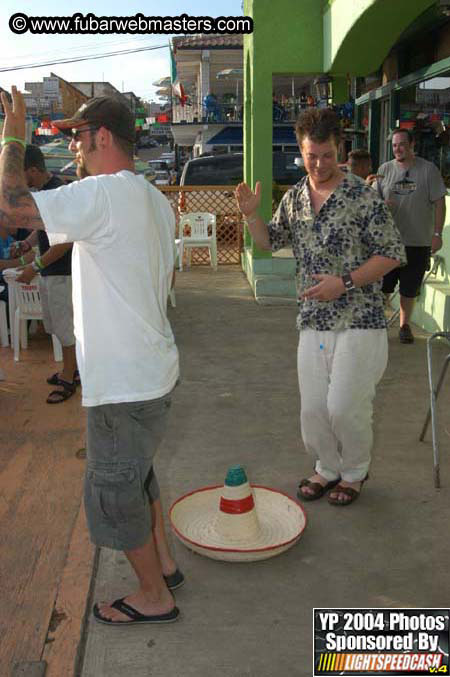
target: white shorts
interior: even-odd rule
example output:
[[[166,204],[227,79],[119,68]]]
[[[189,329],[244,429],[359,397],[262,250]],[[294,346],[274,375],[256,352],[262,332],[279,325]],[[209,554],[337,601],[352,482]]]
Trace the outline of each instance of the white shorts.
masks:
[[[53,276],[40,276],[40,291],[44,326],[47,333],[56,335],[63,347],[69,347],[75,344],[75,340],[73,324],[72,285],[72,279],[70,275],[57,275]]]

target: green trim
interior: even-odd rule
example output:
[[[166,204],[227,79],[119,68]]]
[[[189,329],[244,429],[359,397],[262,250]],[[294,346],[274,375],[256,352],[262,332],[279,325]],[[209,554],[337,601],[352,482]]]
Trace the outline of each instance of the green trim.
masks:
[[[447,58],[418,70],[398,80],[391,81],[382,87],[375,89],[358,98],[355,102],[355,106],[360,106],[372,101],[376,100],[389,95],[394,92],[416,84],[426,79],[430,79],[438,76],[450,69],[450,57]]]

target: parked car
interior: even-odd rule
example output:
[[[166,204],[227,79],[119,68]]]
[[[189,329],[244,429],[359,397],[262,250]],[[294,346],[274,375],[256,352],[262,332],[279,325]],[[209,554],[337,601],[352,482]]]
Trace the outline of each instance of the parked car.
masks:
[[[243,153],[232,153],[212,156],[206,156],[198,157],[188,161],[185,165],[180,180],[180,186],[234,186],[243,181]],[[273,180],[280,185],[292,185],[299,181],[301,177],[306,175],[302,163],[298,164],[294,161],[299,156],[299,152],[286,153],[278,151],[273,153]],[[205,198],[217,202],[217,193],[207,191],[202,193],[192,192],[180,193],[179,202],[179,210],[189,212],[204,211]],[[222,214],[236,214],[237,207],[233,189],[231,189],[222,193],[219,205]]]
[[[154,139],[148,136],[143,136],[138,140],[136,144],[138,148],[151,148],[159,146],[158,142]]]
[[[235,185],[243,181],[243,153],[231,153],[227,154],[203,156],[189,160],[184,167],[180,182],[180,186],[201,185]],[[305,172],[301,164],[295,162],[300,152],[287,152],[275,151],[273,155],[273,181],[281,185],[292,185],[299,181]]]
[[[166,170],[156,170],[156,174],[155,178],[152,182],[156,185],[169,185],[170,179],[169,172]]]
[[[160,161],[165,161],[167,164],[169,168],[171,168],[175,166],[175,153],[173,152],[165,152],[164,154],[163,152],[159,158]]]
[[[169,168],[166,160],[154,159],[155,160],[150,160],[147,162],[148,166],[156,171],[164,171],[162,170],[168,171]]]

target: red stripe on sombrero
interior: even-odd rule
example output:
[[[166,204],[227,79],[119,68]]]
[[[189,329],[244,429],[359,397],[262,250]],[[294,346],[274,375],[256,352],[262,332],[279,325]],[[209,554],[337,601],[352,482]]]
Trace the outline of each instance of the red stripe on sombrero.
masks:
[[[227,499],[222,496],[220,500],[220,511],[221,511],[227,514],[243,514],[251,511],[254,507],[254,502],[253,495],[249,494],[248,496],[242,499]]]

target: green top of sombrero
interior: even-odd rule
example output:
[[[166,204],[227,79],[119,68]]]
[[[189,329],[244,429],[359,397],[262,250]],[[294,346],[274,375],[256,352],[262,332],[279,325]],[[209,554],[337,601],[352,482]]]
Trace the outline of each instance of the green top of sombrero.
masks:
[[[244,468],[240,465],[231,466],[228,470],[227,475],[225,481],[225,486],[238,486],[243,484],[247,482],[247,477]]]

